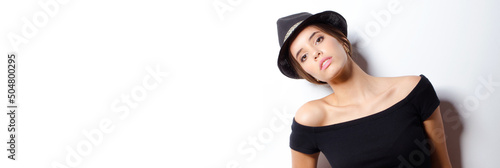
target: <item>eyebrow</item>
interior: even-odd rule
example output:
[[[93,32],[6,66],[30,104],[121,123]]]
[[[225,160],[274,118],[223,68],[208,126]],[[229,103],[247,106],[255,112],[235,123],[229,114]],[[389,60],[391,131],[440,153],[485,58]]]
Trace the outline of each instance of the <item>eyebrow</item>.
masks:
[[[310,41],[312,38],[312,36],[313,38],[315,34],[319,32],[320,31],[315,31],[317,32],[312,33],[308,40]],[[295,57],[297,60],[297,57],[302,50],[302,48],[298,50]]]

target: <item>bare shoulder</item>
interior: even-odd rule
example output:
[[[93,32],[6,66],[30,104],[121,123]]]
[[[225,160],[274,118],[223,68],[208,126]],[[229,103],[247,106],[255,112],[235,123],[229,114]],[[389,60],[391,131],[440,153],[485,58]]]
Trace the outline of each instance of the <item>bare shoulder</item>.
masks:
[[[413,75],[411,76],[402,76],[398,78],[400,78],[398,84],[399,82],[402,87],[408,87],[406,88],[412,89],[418,84],[421,79],[421,77],[417,75]]]
[[[410,76],[406,76],[394,77],[395,82],[394,83],[396,87],[398,92],[401,94],[406,95],[413,90],[420,81],[421,79],[421,77],[417,75],[414,75]]]
[[[325,117],[325,112],[323,107],[325,102],[319,99],[317,100],[313,100],[306,103],[299,108],[295,115],[295,120],[300,124],[308,126],[319,126],[322,124]]]

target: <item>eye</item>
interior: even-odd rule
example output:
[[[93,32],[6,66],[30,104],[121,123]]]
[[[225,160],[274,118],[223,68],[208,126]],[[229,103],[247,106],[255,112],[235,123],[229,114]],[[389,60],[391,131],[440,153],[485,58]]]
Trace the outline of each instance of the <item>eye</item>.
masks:
[[[323,41],[324,37],[322,36],[321,36],[317,38],[315,42],[315,44],[317,44]]]
[[[301,60],[300,58],[301,62],[304,62],[306,60],[307,56],[305,53],[301,58]]]

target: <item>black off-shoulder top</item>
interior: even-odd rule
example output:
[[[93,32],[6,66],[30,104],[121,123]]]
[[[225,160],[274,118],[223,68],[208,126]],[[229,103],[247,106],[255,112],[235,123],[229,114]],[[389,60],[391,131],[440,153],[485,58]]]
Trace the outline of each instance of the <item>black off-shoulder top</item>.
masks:
[[[290,147],[297,151],[308,154],[323,152],[332,167],[333,168],[387,168],[398,167],[405,168],[430,167],[430,155],[433,151],[423,125],[423,121],[427,119],[436,109],[439,106],[440,102],[431,83],[424,75],[420,75],[421,77],[420,81],[406,97],[390,107],[384,110],[368,116],[344,122],[331,125],[315,127],[302,125],[293,120],[292,125],[292,132],[290,136]]]

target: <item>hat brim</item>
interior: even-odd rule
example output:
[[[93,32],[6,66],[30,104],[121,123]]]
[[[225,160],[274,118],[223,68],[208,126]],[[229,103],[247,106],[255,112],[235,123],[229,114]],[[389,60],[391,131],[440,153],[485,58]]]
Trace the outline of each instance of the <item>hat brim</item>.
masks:
[[[302,30],[311,25],[318,24],[327,24],[332,26],[340,30],[347,38],[347,25],[346,21],[344,17],[338,13],[333,11],[323,11],[325,12],[318,13],[309,17],[300,23],[283,43],[279,52],[278,61],[278,66],[282,74],[290,78],[297,79],[302,79],[294,69],[291,61],[296,61],[290,59],[290,46],[293,41]]]

